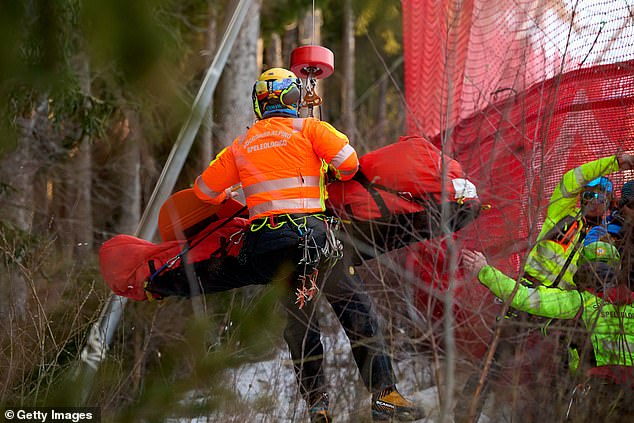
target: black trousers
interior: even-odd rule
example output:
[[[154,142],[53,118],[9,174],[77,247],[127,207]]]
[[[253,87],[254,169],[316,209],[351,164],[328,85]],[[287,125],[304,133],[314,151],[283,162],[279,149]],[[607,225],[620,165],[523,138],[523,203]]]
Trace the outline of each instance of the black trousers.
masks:
[[[303,242],[303,236],[308,236],[310,244],[322,249],[326,243],[326,224],[318,218],[307,217],[303,228],[289,222],[274,230],[265,225],[259,231],[248,233],[245,242],[247,265],[264,281],[279,283],[288,288],[287,293],[282,302],[288,317],[284,335],[290,351],[301,393],[309,403],[314,395],[326,391],[323,370],[324,353],[317,309],[317,297],[307,303],[300,309],[296,303],[296,290],[302,288],[299,277],[304,271],[303,265],[298,265],[304,253],[303,248],[298,248]],[[387,354],[385,345],[371,301],[364,289],[360,280],[345,257],[332,267],[323,264],[319,266],[317,284],[320,289],[319,294],[325,297],[331,305],[351,344],[354,359],[366,386],[372,392],[395,384],[391,360]]]
[[[259,285],[275,283],[286,288],[282,304],[287,316],[284,337],[288,345],[302,396],[310,403],[316,394],[327,391],[323,371],[324,353],[316,301],[321,296],[325,297],[331,305],[351,344],[354,359],[366,387],[372,392],[383,389],[394,384],[395,380],[391,359],[388,355],[385,341],[379,329],[376,314],[360,279],[351,268],[350,255],[346,255],[332,267],[323,262],[318,268],[317,284],[320,290],[318,294],[312,301],[306,302],[301,310],[296,303],[296,290],[302,287],[298,277],[305,271],[303,265],[298,265],[305,251],[300,247],[307,235],[311,246],[322,249],[326,243],[326,226],[323,220],[309,216],[294,219],[294,223],[282,217],[274,220],[274,228],[264,223],[259,230],[247,232],[243,248],[239,256],[210,259],[194,265],[195,283],[204,294],[223,291],[248,285]],[[162,295],[190,296],[192,282],[184,268],[169,271],[154,279],[149,290]]]

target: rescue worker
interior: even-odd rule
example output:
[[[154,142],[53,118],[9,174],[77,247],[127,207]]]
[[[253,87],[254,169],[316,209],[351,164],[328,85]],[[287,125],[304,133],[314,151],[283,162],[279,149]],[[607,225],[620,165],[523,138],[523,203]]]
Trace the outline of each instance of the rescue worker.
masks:
[[[528,255],[524,268],[523,282],[528,286],[544,285],[566,289],[574,289],[573,275],[575,274],[579,248],[586,233],[590,227],[603,224],[608,212],[613,190],[613,183],[603,175],[622,170],[634,169],[634,157],[627,154],[612,155],[582,165],[566,172],[551,196],[546,217],[536,243]]]
[[[620,153],[583,164],[566,172],[554,190],[549,203],[545,220],[536,241],[527,258],[520,281],[523,285],[533,288],[538,286],[555,287],[563,289],[575,289],[573,277],[576,271],[579,252],[588,230],[593,227],[604,225],[608,214],[613,191],[613,183],[604,175],[621,170],[634,169],[634,157],[628,154]],[[540,317],[521,316],[515,311],[510,311],[503,322],[498,346],[495,355],[496,359],[493,364],[496,370],[505,362],[518,355],[516,337],[518,328],[524,327],[526,322],[520,325],[514,324],[519,320],[531,321],[534,326],[543,326],[548,324],[548,320]],[[477,387],[480,373],[476,371],[472,373],[463,387],[462,394],[464,398],[472,398]],[[470,419],[471,410],[467,406],[467,401],[458,402],[454,411],[456,423],[461,423]],[[480,412],[484,401],[479,401],[476,413]],[[484,390],[490,389],[487,383]]]
[[[623,186],[621,192],[621,198],[618,205],[618,210],[617,217],[614,221],[613,225],[611,225],[613,230],[618,228],[617,233],[613,235],[617,240],[617,244],[621,253],[622,261],[622,265],[620,275],[620,280],[625,283],[626,282],[634,281],[634,180],[629,180]]]
[[[594,240],[607,239],[614,239],[614,244],[618,247],[621,257],[621,267],[619,275],[619,279],[622,283],[629,284],[629,281],[634,280],[634,179],[624,183],[621,189],[621,196],[617,204],[615,209],[611,214],[607,227],[598,226],[592,229],[586,238],[585,242],[591,242]]]
[[[624,183],[621,189],[621,196],[610,216],[606,227],[599,227],[593,228],[596,239],[608,235],[617,240],[623,240],[629,236],[628,232],[634,225],[634,179]],[[589,237],[586,237],[586,243]]]
[[[627,231],[632,229],[634,226],[634,180],[629,180],[622,185],[621,192],[621,197],[618,204],[619,218],[614,222],[620,224],[621,230],[617,237],[624,237],[628,235]]]
[[[566,290],[543,287],[530,288],[522,285],[488,264],[484,255],[478,251],[463,250],[462,261],[466,271],[476,273],[480,282],[502,300],[511,300],[511,307],[539,316],[560,319],[574,319],[580,316],[587,334],[587,348],[582,348],[580,366],[575,370],[580,382],[573,392],[575,404],[573,422],[584,421],[587,417],[592,421],[630,421],[634,414],[634,294],[626,284],[618,283],[617,276],[620,256],[615,246],[599,241],[585,246],[580,265],[573,278],[579,290]],[[513,297],[516,286],[518,290]]]
[[[415,420],[424,417],[423,410],[401,396],[396,389],[394,372],[370,299],[346,257],[341,258],[341,244],[335,237],[338,220],[325,215],[326,177],[327,173],[342,181],[352,178],[358,169],[358,157],[346,136],[327,123],[313,118],[299,118],[302,84],[295,74],[283,68],[272,68],[262,73],[254,85],[252,95],[256,123],[219,154],[195,181],[194,190],[199,198],[212,204],[219,204],[232,194],[231,187],[240,183],[245,194],[250,223],[239,258],[262,283],[278,282],[287,288],[287,295],[282,301],[288,317],[284,337],[289,347],[301,393],[308,406],[311,422],[330,422],[327,391],[322,369],[323,351],[316,304],[316,297],[322,292],[331,304],[351,343],[354,358],[364,383],[372,394],[372,415],[374,420]]]

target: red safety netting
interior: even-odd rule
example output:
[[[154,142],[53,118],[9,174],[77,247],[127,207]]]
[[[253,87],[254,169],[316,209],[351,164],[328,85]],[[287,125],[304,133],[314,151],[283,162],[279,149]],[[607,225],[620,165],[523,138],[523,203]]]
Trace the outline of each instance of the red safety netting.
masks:
[[[476,183],[482,201],[493,206],[475,222],[456,235],[457,245],[484,251],[491,262],[513,277],[519,273],[520,264],[539,231],[546,205],[555,185],[566,170],[596,158],[613,154],[620,149],[634,152],[634,60],[632,14],[626,3],[604,0],[558,2],[465,0],[460,2],[431,0],[403,0],[406,92],[409,134],[423,134],[461,163],[471,180]],[[457,342],[477,356],[486,350],[490,329],[482,326],[499,310],[481,287],[458,279],[454,288],[457,322]],[[419,308],[430,308],[428,289],[431,285],[437,294],[446,292],[448,280],[444,263],[444,248],[438,248],[437,241],[419,245],[409,253],[408,262],[424,288],[418,298]],[[634,178],[632,174],[621,173],[612,176],[618,190],[625,178]]]
[[[611,0],[596,0],[547,2],[531,0],[402,0],[406,89],[408,108],[408,132],[432,136],[473,113],[503,98],[522,91],[537,82],[567,72],[600,64],[621,62],[633,59],[634,27],[631,23],[633,12],[627,2],[615,2]]]
[[[486,237],[479,235],[480,230],[471,227],[469,238],[488,248],[496,255],[504,255],[518,248],[522,240],[535,237],[543,218],[543,213],[554,187],[565,171],[596,158],[613,154],[620,150],[634,150],[634,61],[619,64],[603,65],[571,72],[542,82],[515,96],[492,105],[457,124],[445,140],[451,147],[450,153],[467,169],[469,176],[478,186],[481,199],[494,207],[485,213],[477,226],[487,228]],[[616,173],[613,177],[618,187],[625,175]],[[444,134],[433,139],[440,144]]]

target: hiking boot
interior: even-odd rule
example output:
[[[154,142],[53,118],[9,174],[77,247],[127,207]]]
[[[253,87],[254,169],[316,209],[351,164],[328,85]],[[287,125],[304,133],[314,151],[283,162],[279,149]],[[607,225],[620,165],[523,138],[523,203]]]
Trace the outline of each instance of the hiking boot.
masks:
[[[405,399],[393,386],[372,394],[372,415],[373,421],[413,421],[421,419],[425,417],[424,409]]]
[[[319,393],[311,402],[309,408],[310,423],[329,423],[333,422],[332,418],[328,412],[329,402],[328,393]]]

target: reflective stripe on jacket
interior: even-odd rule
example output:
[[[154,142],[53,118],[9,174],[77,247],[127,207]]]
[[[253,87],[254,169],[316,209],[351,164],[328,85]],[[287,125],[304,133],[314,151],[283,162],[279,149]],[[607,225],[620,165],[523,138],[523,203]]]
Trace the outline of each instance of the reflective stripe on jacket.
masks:
[[[199,198],[217,205],[226,198],[225,189],[240,182],[244,191],[251,220],[261,217],[289,213],[310,213],[324,211],[326,194],[325,183],[325,174],[330,166],[338,179],[345,180],[352,178],[358,169],[358,160],[356,152],[349,144],[348,138],[327,123],[313,118],[293,118],[273,117],[258,121],[242,136],[235,139],[232,145],[223,150],[195,182],[194,190]]]
[[[527,274],[544,285],[550,286],[561,272],[570,254],[575,250],[575,254],[560,280],[559,287],[566,289],[574,288],[573,276],[577,268],[576,264],[578,254],[574,247],[578,243],[583,223],[581,213],[578,205],[578,195],[589,182],[596,178],[619,170],[618,163],[615,156],[610,156],[587,163],[566,172],[552,194],[546,217],[536,243],[529,254],[524,269]],[[566,218],[578,221],[575,231],[560,239],[552,239],[553,229]]]
[[[615,365],[632,366],[634,350],[634,307],[631,303],[618,305],[609,302],[588,291],[565,290],[540,286],[536,288],[529,288],[520,284],[516,293],[510,305],[514,308],[532,314],[550,318],[567,319],[574,319],[581,309],[581,317],[591,340],[597,366]],[[478,274],[479,280],[492,291],[494,295],[503,300],[509,299],[518,282],[491,266],[484,266]]]

